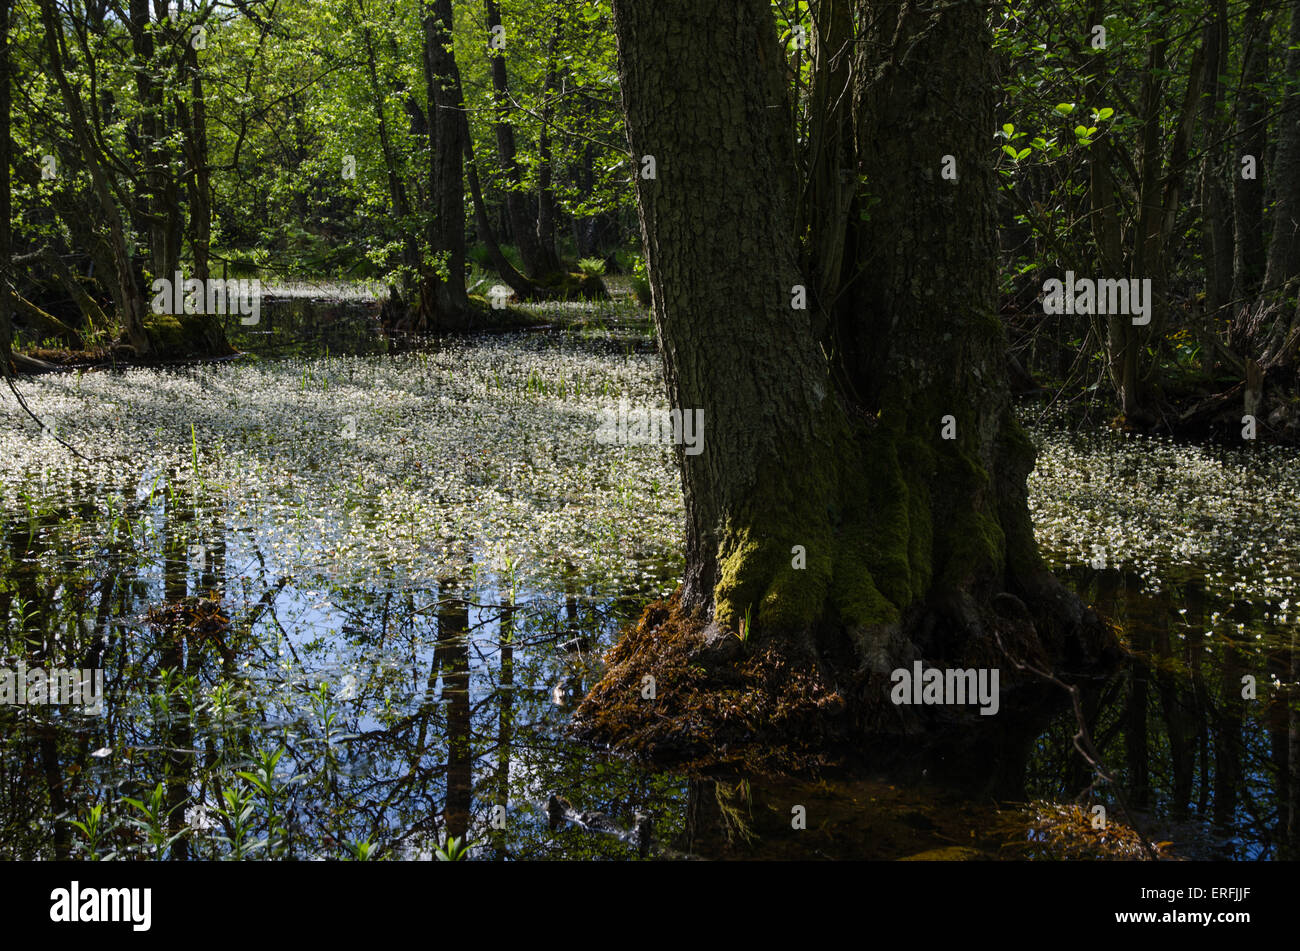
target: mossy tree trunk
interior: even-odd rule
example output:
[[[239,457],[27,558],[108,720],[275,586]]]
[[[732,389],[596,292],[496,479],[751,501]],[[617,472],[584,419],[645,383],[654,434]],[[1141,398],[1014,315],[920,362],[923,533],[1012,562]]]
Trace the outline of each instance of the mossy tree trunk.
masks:
[[[704,411],[704,452],[680,456],[686,511],[687,560],[681,607],[707,623],[706,644],[731,644],[730,632],[785,646],[833,683],[852,671],[885,671],[918,657],[955,656],[977,639],[987,646],[999,603],[1020,623],[1037,622],[1049,656],[1064,656],[1064,631],[1079,629],[1087,613],[1045,570],[1034,541],[1024,485],[1035,451],[1012,417],[1005,373],[1006,340],[996,308],[995,181],[990,167],[995,88],[990,36],[982,4],[856,3],[853,20],[858,63],[825,75],[854,76],[855,145],[839,140],[835,160],[851,159],[852,211],[796,208],[806,191],[796,179],[781,47],[767,0],[741,0],[718,7],[689,0],[614,0],[627,127],[636,167],[653,154],[656,178],[638,177],[639,209],[670,404]],[[838,245],[819,233],[818,275],[803,275],[796,221],[843,220],[845,257],[838,286],[813,299],[812,288],[838,269],[823,249]],[[955,163],[956,181],[942,177],[946,155]],[[809,288],[808,308],[800,309],[796,286]],[[835,188],[820,188],[827,201],[843,201]]]
[[[12,254],[10,170],[11,148],[10,128],[11,118],[11,102],[9,40],[9,30],[12,0],[0,0],[0,376],[7,377],[11,374],[12,307],[8,294]]]

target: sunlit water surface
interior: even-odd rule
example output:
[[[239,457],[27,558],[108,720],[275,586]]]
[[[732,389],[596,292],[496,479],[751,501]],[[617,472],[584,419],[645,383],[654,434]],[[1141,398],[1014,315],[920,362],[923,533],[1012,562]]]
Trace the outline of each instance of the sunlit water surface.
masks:
[[[1066,710],[1038,740],[1024,768],[1025,803],[985,801],[928,783],[867,776],[775,781],[751,776],[684,777],[644,770],[566,741],[562,730],[575,702],[599,674],[599,654],[649,599],[670,592],[682,570],[680,487],[666,447],[603,445],[594,438],[601,412],[619,404],[662,406],[658,358],[644,338],[595,323],[579,333],[557,331],[459,341],[399,354],[254,358],[205,367],[57,375],[22,382],[29,405],[83,460],[42,431],[9,399],[0,405],[0,667],[104,668],[104,713],[35,705],[0,707],[0,857],[431,858],[468,842],[470,858],[615,857],[987,858],[1060,855],[1034,827],[1055,803],[1070,804],[1097,776],[1072,750],[1075,720]],[[1202,449],[1107,433],[1072,437],[1057,423],[1025,417],[1043,451],[1030,488],[1040,540],[1070,582],[1117,623],[1139,659],[1084,700],[1092,733],[1140,828],[1179,856],[1293,857],[1300,828],[1300,708],[1297,701],[1297,466],[1293,451]],[[1080,805],[1104,804],[1117,817],[1113,790],[1101,783]],[[792,807],[804,806],[807,828],[793,828]]]

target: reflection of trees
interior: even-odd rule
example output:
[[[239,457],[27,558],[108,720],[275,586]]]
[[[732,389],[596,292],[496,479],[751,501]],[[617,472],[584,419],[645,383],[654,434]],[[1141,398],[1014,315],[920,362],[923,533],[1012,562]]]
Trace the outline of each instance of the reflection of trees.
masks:
[[[447,774],[444,819],[447,835],[464,841],[468,832],[472,807],[473,763],[470,710],[468,608],[465,602],[446,598],[438,614],[438,645],[434,658],[442,677],[442,696],[446,709]]]
[[[497,694],[498,716],[497,745],[497,763],[493,804],[510,810],[510,752],[514,734],[514,612],[513,603],[509,598],[502,607],[499,631],[500,655]],[[499,859],[506,857],[506,842],[505,829],[494,830],[494,856]]]
[[[1242,761],[1242,733],[1246,705],[1242,697],[1242,677],[1249,672],[1247,656],[1230,635],[1222,647],[1219,703],[1211,715],[1214,743],[1213,819],[1226,828],[1234,820],[1238,804],[1238,791],[1243,782]],[[1190,583],[1187,587],[1188,619],[1192,630],[1205,628],[1205,599],[1200,585]],[[1267,697],[1266,678],[1257,673],[1257,680],[1263,680],[1265,684],[1257,685],[1260,695]],[[1205,811],[1204,794],[1210,784],[1202,783],[1201,812]]]
[[[754,827],[754,802],[751,784],[747,779],[733,781],[693,780],[689,784],[688,803],[688,814],[685,842],[687,852],[703,852],[712,844],[711,839],[721,837],[728,850],[749,846],[758,839]]]
[[[1172,784],[1172,813],[1179,818],[1186,818],[1193,790],[1194,756],[1192,741],[1198,732],[1191,703],[1194,692],[1187,687],[1189,650],[1203,653],[1200,632],[1194,629],[1187,631],[1187,649],[1176,653],[1170,643],[1169,617],[1167,606],[1160,604],[1155,611],[1143,612],[1155,669],[1155,683],[1169,749]],[[1195,657],[1190,666],[1190,674],[1194,678],[1201,658]]]
[[[189,801],[194,759],[191,751],[194,739],[191,724],[193,708],[182,690],[166,698],[167,713],[161,728],[161,745],[167,750],[164,775],[169,822],[169,835],[178,835],[185,821],[185,808]],[[184,503],[180,494],[168,492],[164,504],[164,600],[169,604],[180,604],[188,597],[189,559],[187,528],[194,515],[192,506]],[[165,692],[171,680],[182,670],[187,677],[197,677],[201,649],[192,642],[186,652],[186,633],[178,617],[171,627],[161,632],[162,642],[155,686]],[[172,848],[173,857],[182,861],[189,858],[189,842],[182,836],[177,838]]]
[[[1150,786],[1149,769],[1150,755],[1147,718],[1150,672],[1146,662],[1136,662],[1129,665],[1129,686],[1125,709],[1125,750],[1130,803],[1137,809],[1146,809],[1150,803]],[[1139,654],[1149,652],[1151,645],[1148,631],[1142,623],[1127,625],[1131,648]],[[1131,602],[1136,592],[1136,579],[1126,575],[1122,597],[1127,602]]]
[[[1300,699],[1297,695],[1296,685],[1300,680],[1300,630],[1293,627],[1286,656],[1284,685],[1278,705],[1283,713],[1278,719],[1285,724],[1285,729],[1279,729],[1275,749],[1280,754],[1277,766],[1280,790],[1278,810],[1282,828],[1280,858],[1295,859],[1300,853]]]
[[[0,526],[0,617],[7,621],[2,650],[48,666],[95,666],[103,658],[109,695],[104,719],[73,724],[58,710],[45,711],[46,728],[0,709],[0,850],[13,857],[76,855],[67,825],[51,818],[165,782],[172,831],[181,830],[189,804],[215,802],[256,751],[285,747],[282,776],[306,776],[285,794],[286,855],[341,855],[346,843],[367,839],[389,854],[415,857],[454,834],[485,846],[473,855],[503,858],[636,855],[636,843],[570,826],[549,832],[542,808],[552,793],[630,833],[638,812],[653,814],[666,842],[684,823],[689,841],[764,854],[790,818],[758,809],[763,790],[741,795],[733,778],[722,791],[603,761],[558,739],[565,714],[551,705],[550,686],[591,676],[591,651],[562,653],[556,643],[586,633],[593,645],[618,622],[617,602],[595,601],[568,573],[508,599],[489,585],[448,578],[438,589],[398,586],[383,572],[336,583],[327,576],[285,579],[277,555],[229,528],[220,508],[164,490],[127,508],[137,537],[121,534],[95,559],[73,557],[63,527],[103,516],[91,505],[47,511]],[[1296,856],[1300,816],[1300,723],[1289,696],[1270,703],[1269,673],[1285,683],[1296,681],[1295,630],[1270,627],[1239,613],[1251,630],[1242,638],[1204,638],[1212,612],[1228,610],[1196,583],[1161,596],[1140,592],[1135,581],[1108,572],[1096,580],[1099,607],[1124,621],[1132,644],[1146,658],[1109,683],[1084,686],[1083,703],[1091,734],[1110,761],[1126,761],[1125,778],[1155,806],[1218,823],[1272,855]],[[220,656],[182,631],[131,622],[149,607],[212,592],[231,609],[233,659]],[[1034,792],[1068,800],[1094,778],[1072,749],[1073,719],[1067,715],[1051,726],[1033,752]],[[217,856],[225,849],[210,836],[181,839],[175,857]],[[214,713],[203,689],[228,687],[225,719]],[[1259,703],[1241,700],[1241,676],[1259,677]],[[359,676],[355,698],[338,694],[343,672]],[[492,807],[509,805],[506,829],[491,827]],[[163,706],[147,703],[167,682],[176,688]],[[328,614],[313,609],[313,591],[328,592]],[[31,618],[22,632],[14,622],[20,602]],[[319,711],[311,706],[322,680],[329,682]],[[90,757],[101,745],[115,751],[107,761]],[[1178,607],[1187,607],[1186,625],[1171,620]],[[189,561],[197,540],[203,541],[201,561]],[[92,618],[90,635],[80,633],[81,618]]]
[[[130,540],[106,541],[102,560],[69,559],[57,548],[62,528],[94,522],[97,507],[91,501],[51,509],[40,498],[32,498],[26,515],[0,524],[0,665],[21,659],[29,668],[92,668],[106,666],[106,641],[121,642],[108,633],[116,599],[125,599],[117,561]],[[103,721],[87,720],[80,712],[53,706],[17,708],[0,707],[0,843],[0,857],[17,858],[51,857],[72,858],[70,825],[55,818],[76,810],[85,783],[83,774],[101,724],[115,716],[116,706],[111,693],[115,680],[111,666],[105,675],[106,709]]]

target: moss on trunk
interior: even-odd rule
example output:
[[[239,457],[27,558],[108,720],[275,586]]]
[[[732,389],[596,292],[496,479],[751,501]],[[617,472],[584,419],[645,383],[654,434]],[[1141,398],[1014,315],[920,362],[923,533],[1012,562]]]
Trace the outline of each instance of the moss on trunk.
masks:
[[[914,734],[924,725],[981,719],[972,708],[893,706],[888,675],[921,659],[930,667],[1001,667],[1006,688],[1023,661],[1060,670],[1103,666],[1114,659],[1114,642],[1100,622],[1046,573],[1036,553],[1025,488],[1034,450],[1012,418],[1005,366],[1007,343],[997,312],[996,182],[986,130],[994,126],[994,61],[985,10],[977,5],[912,7],[858,0],[869,32],[855,47],[857,87],[838,91],[854,103],[856,176],[844,244],[853,275],[806,310],[793,305],[792,289],[806,286],[791,210],[804,192],[793,181],[780,53],[768,5],[748,0],[720,12],[686,0],[614,0],[628,128],[633,155],[658,154],[658,177],[636,181],[655,312],[671,406],[702,408],[710,429],[704,452],[681,457],[686,508],[686,572],[678,601],[625,635],[606,675],[578,711],[588,736],[646,751],[711,737],[723,745],[775,746]],[[936,174],[946,148],[962,172],[955,182]],[[884,50],[906,61],[906,68],[886,68],[868,58]],[[642,700],[642,678],[655,677],[659,700]]]

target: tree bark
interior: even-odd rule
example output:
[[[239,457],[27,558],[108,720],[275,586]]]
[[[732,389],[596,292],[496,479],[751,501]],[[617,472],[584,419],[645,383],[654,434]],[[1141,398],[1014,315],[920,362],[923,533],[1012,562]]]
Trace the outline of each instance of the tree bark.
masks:
[[[1300,0],[1291,3],[1291,22],[1285,64],[1285,80],[1288,91],[1278,122],[1279,137],[1272,172],[1277,198],[1273,211],[1273,227],[1263,288],[1266,294],[1279,294],[1290,289],[1290,285],[1300,274]]]
[[[800,227],[809,234],[804,270],[810,277],[819,311],[833,306],[832,296],[840,289],[846,249],[848,219],[855,191],[856,165],[851,74],[855,35],[851,0],[822,0],[814,6],[811,54],[812,69],[808,126],[809,148],[808,153],[809,199],[801,205],[805,215]]]
[[[454,56],[452,41],[454,19],[451,0],[433,0],[425,3],[424,32],[424,54],[431,142],[428,176],[431,210],[428,232],[429,245],[434,255],[440,258],[442,273],[430,274],[422,293],[422,315],[420,329],[447,331],[467,329],[469,322],[469,305],[464,278],[466,260],[463,151],[464,106],[460,75]]]
[[[990,142],[995,92],[991,39],[981,3],[861,2],[855,10],[871,32],[858,47],[854,93],[860,212],[846,239],[853,267],[833,316],[837,348],[828,348],[792,289],[811,280],[800,271],[789,103],[774,22],[767,0],[734,0],[719,8],[689,0],[614,0],[627,131],[636,169],[642,156],[655,155],[658,176],[638,179],[638,205],[670,406],[703,410],[705,442],[698,455],[678,447],[686,511],[686,568],[680,608],[703,624],[701,657],[723,658],[737,633],[752,648],[774,648],[805,663],[833,690],[923,657],[997,656],[992,634],[1010,632],[991,607],[999,594],[1043,624],[1042,643],[1060,649],[1062,624],[1077,632],[1087,612],[1046,573],[1034,542],[1025,484],[1035,451],[1012,417],[1005,373],[1006,340],[996,307],[997,252]],[[945,153],[957,161],[958,182],[939,178]],[[1091,640],[1078,657],[1103,647],[1103,638]]]
[[[12,237],[11,233],[12,199],[10,188],[11,139],[10,134],[12,92],[10,82],[9,33],[12,0],[0,0],[0,376],[8,377],[12,374],[11,355],[12,338],[11,307],[8,292],[11,280]]]
[[[537,226],[530,213],[527,195],[524,190],[522,173],[518,161],[514,127],[510,120],[512,108],[505,49],[489,49],[494,101],[496,111],[495,130],[498,158],[506,180],[505,207],[510,223],[510,229],[521,258],[526,276],[533,282],[559,269],[545,258],[537,233]],[[489,36],[498,27],[503,26],[499,5],[495,0],[486,0],[485,6]]]
[[[1263,17],[1264,0],[1252,0],[1246,14],[1243,40],[1244,48],[1235,128],[1237,166],[1233,175],[1234,274],[1232,297],[1239,303],[1248,300],[1257,292],[1263,279],[1266,260],[1263,223],[1264,197],[1263,165],[1267,146],[1268,104],[1263,89],[1267,76],[1272,19]],[[1256,167],[1255,179],[1242,178],[1240,160],[1245,155],[1253,156]],[[1232,342],[1236,346],[1235,331]]]
[[[186,181],[189,201],[188,217],[186,223],[196,279],[207,281],[210,275],[211,215],[211,171],[209,158],[206,101],[202,75],[192,35],[184,38],[183,68],[190,76],[190,104],[178,103],[178,112],[185,135],[185,145],[188,162]]]
[[[1225,147],[1226,117],[1222,108],[1224,93],[1220,77],[1227,72],[1226,61],[1228,54],[1228,14],[1225,0],[1215,0],[1214,17],[1203,29],[1202,46],[1205,52],[1200,88],[1201,125],[1206,146],[1201,165],[1202,242],[1206,293],[1204,316],[1211,332],[1217,327],[1231,297],[1233,279],[1234,239],[1229,210],[1228,180],[1230,157]]]
[[[62,34],[53,0],[41,0],[41,10],[47,50],[52,70],[67,111],[74,138],[90,172],[95,194],[108,225],[110,244],[113,254],[117,291],[116,298],[122,305],[121,320],[127,336],[138,357],[149,357],[152,353],[152,346],[144,327],[145,302],[143,291],[137,283],[122,216],[113,196],[113,186],[92,137],[79,93],[73,89],[65,70],[65,57],[62,50]]]
[[[561,266],[555,245],[555,211],[556,203],[553,188],[554,171],[551,138],[551,122],[554,111],[554,99],[560,81],[556,57],[563,26],[563,15],[557,15],[547,53],[547,69],[544,87],[538,150],[539,168],[538,212],[536,226],[536,234],[540,256],[540,264],[549,274],[559,274]]]
[[[137,184],[139,191],[134,209],[148,236],[151,269],[154,276],[170,277],[179,267],[183,231],[178,188],[169,168],[170,158],[165,142],[170,138],[167,127],[166,88],[159,75],[163,72],[157,56],[155,35],[166,36],[176,29],[169,11],[155,22],[151,14],[151,0],[130,0],[126,23],[131,37],[133,54],[132,73],[142,113],[139,125],[144,167]]]

